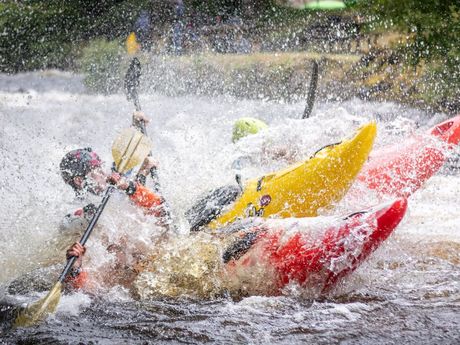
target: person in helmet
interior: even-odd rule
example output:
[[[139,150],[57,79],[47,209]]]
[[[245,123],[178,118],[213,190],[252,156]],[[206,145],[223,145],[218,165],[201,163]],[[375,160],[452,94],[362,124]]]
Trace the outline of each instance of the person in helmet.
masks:
[[[261,145],[261,151],[256,154],[245,154],[235,159],[231,165],[232,169],[241,170],[248,166],[269,163],[273,161],[279,162],[283,161],[289,164],[296,162],[295,151],[290,149],[289,145],[285,145],[284,143],[276,145],[270,140],[262,140]],[[256,118],[248,117],[242,117],[234,122],[232,133],[232,142],[236,143],[243,138],[257,134],[268,129],[268,125],[263,121]]]
[[[73,150],[65,154],[60,163],[60,169],[61,175],[65,183],[71,187],[79,199],[84,199],[88,194],[97,195],[101,195],[110,183],[114,184],[118,189],[126,194],[134,204],[142,208],[146,214],[157,216],[159,225],[166,226],[170,225],[170,214],[164,199],[158,189],[159,184],[157,179],[156,170],[157,165],[155,161],[152,157],[147,157],[139,170],[136,181],[128,181],[126,178],[115,172],[108,173],[103,169],[102,162],[98,154],[88,147]],[[89,223],[96,210],[96,206],[90,203],[84,207],[78,209],[72,213],[66,215],[61,226],[61,230],[74,230],[71,232],[81,233]],[[143,112],[135,112],[133,118],[133,125],[136,126],[142,121],[148,121]],[[146,180],[150,174],[154,178],[155,192],[145,186]]]
[[[104,187],[105,181],[103,181],[104,174],[102,168],[102,162],[99,156],[88,147],[70,151],[61,159],[60,168],[61,175],[65,183],[72,187],[77,196],[82,196],[88,192],[98,195],[105,189]]]
[[[79,199],[89,195],[101,195],[111,182],[118,190],[126,194],[134,204],[144,210],[145,214],[156,216],[157,224],[167,229],[172,226],[169,210],[165,201],[157,189],[159,185],[158,181],[154,180],[155,192],[146,187],[145,183],[149,175],[154,179],[157,179],[156,170],[156,163],[153,158],[147,157],[141,167],[135,181],[130,181],[116,172],[107,173],[103,168],[103,163],[97,153],[88,147],[73,150],[65,154],[60,163],[60,172],[65,183],[71,187]],[[73,238],[84,231],[91,220],[96,211],[96,205],[90,204],[67,215],[60,229]],[[79,257],[66,280],[67,287],[71,289],[81,288],[88,282],[88,273],[82,269],[82,257],[86,249],[78,242],[69,247],[67,242],[67,257],[74,256]],[[127,253],[121,243],[106,243],[108,253],[115,256],[121,263],[119,267],[126,268],[126,256],[135,256],[139,253]],[[129,280],[129,276],[134,272],[130,269],[120,269],[110,273],[113,279],[121,276],[120,280]],[[142,112],[135,112],[133,118],[133,126],[138,127],[141,121],[149,121]]]
[[[138,181],[128,181],[117,173],[105,173],[98,155],[89,148],[84,148],[68,152],[62,160],[60,165],[62,178],[75,192],[79,196],[88,193],[99,195],[104,192],[109,183],[114,184],[118,190],[124,192],[134,204],[143,209],[145,213],[156,217],[158,225],[163,226],[166,230],[171,226],[169,212],[162,196],[152,191]],[[142,253],[137,249],[133,252],[128,253],[123,243],[104,243],[108,254],[115,257],[115,268],[109,269],[103,274],[89,276],[88,272],[82,268],[82,258],[86,248],[77,242],[67,249],[66,258],[74,256],[78,258],[65,281],[66,290],[85,289],[90,292],[96,290],[94,280],[102,281],[103,285],[109,286],[113,283],[119,284],[128,288],[137,273],[132,267],[132,262],[137,262],[136,257],[142,257]],[[71,214],[67,215],[65,221],[66,225],[61,227],[66,229],[68,235],[74,236],[76,232],[82,231],[87,227],[97,209],[93,204],[89,204]],[[150,170],[155,166],[153,159],[148,157],[144,162],[139,172],[143,175],[145,180]]]
[[[233,126],[232,138],[233,144],[242,138],[252,134],[256,134],[261,131],[268,128],[267,124],[261,120],[255,118],[249,117],[245,117],[237,119]]]

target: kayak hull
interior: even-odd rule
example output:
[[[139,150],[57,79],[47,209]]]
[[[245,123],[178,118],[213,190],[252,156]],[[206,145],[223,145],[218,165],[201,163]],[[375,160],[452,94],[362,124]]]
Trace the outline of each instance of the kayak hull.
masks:
[[[248,181],[245,185],[242,193],[235,202],[231,205],[208,225],[212,228],[221,227],[238,219],[254,216],[267,217],[275,215],[280,218],[297,217],[307,217],[316,216],[318,209],[329,206],[342,198],[349,188],[365,162],[371,150],[376,133],[376,123],[369,123],[359,129],[355,136],[338,144],[331,145],[320,150],[311,158],[303,162],[298,163],[284,170],[266,175],[260,178]]]
[[[341,220],[336,224],[314,229],[310,227],[306,228],[298,224],[295,229],[269,225],[270,220],[263,226],[251,248],[241,256],[228,260],[226,267],[226,273],[231,281],[230,286],[248,294],[260,294],[277,295],[282,293],[289,286],[298,286],[316,295],[326,293],[342,279],[351,273],[377,249],[391,234],[403,218],[407,208],[407,201],[403,198],[384,204],[367,211],[353,214]]]
[[[369,158],[369,162],[365,164],[357,179],[365,184],[369,188],[376,191],[381,196],[408,197],[416,191],[444,165],[449,153],[449,149],[456,145],[460,142],[460,114],[435,126],[428,131],[427,135],[423,136],[414,137],[408,140],[404,143],[384,148],[372,153]]]

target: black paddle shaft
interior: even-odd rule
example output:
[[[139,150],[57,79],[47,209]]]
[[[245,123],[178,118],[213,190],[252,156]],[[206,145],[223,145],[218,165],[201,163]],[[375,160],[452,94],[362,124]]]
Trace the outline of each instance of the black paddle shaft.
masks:
[[[134,57],[131,61],[130,65],[125,76],[124,86],[128,100],[132,100],[134,104],[136,111],[141,111],[141,106],[139,101],[138,90],[140,83],[141,72],[142,72],[141,64],[137,57]],[[154,190],[159,193],[160,187],[157,169],[153,167],[150,171],[150,174],[154,183]],[[140,120],[137,124],[141,131],[144,135],[148,136],[144,120]],[[148,156],[152,156],[152,152],[150,152]]]
[[[79,242],[83,246],[85,245],[95,226],[107,203],[115,187],[110,185],[105,192],[102,200],[90,222]],[[67,275],[74,264],[78,257],[73,256],[68,259],[66,265],[58,279],[59,282],[63,283]]]
[[[318,80],[318,71],[319,73],[318,63],[315,61],[313,61],[311,76],[310,84],[309,86],[307,98],[307,103],[303,114],[302,119],[304,119],[308,118],[311,114],[315,100]]]
[[[130,65],[127,71],[124,82],[124,86],[128,100],[133,100],[136,111],[140,111],[141,109],[138,96],[138,90],[140,83],[141,70],[141,66],[140,62],[136,56],[131,61]]]
[[[135,56],[132,60],[125,76],[124,85],[127,97],[128,100],[132,100],[134,104],[136,111],[141,111],[141,106],[139,101],[138,90],[140,83],[140,79],[142,70],[140,61]],[[156,192],[161,194],[161,185],[160,187],[158,172],[156,167],[152,167],[150,170],[150,175],[152,179],[153,183],[153,190]],[[144,135],[148,136],[144,120],[139,120],[136,124]],[[171,215],[169,211],[170,208],[168,203],[164,199],[163,201],[165,206],[166,214],[167,219],[171,219]],[[136,179],[140,182],[140,175],[138,174]],[[148,156],[152,156],[152,152],[150,151]]]

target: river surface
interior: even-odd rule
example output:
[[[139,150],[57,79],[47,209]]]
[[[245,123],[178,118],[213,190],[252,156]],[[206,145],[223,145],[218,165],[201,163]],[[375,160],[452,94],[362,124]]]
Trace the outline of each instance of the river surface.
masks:
[[[285,344],[307,343],[328,344],[460,344],[460,173],[445,168],[410,198],[408,213],[392,236],[360,267],[327,295],[312,297],[293,288],[279,297],[249,296],[237,298],[192,286],[168,295],[167,291],[160,296],[140,301],[133,299],[125,287],[115,286],[96,296],[78,292],[63,296],[56,313],[37,326],[23,329],[10,329],[5,322],[0,328],[0,344],[148,344],[152,343]],[[148,128],[153,144],[165,197],[170,203],[176,225],[177,246],[187,244],[188,227],[183,213],[200,195],[213,188],[234,182],[236,172],[247,179],[284,167],[288,162],[307,158],[320,147],[350,135],[359,125],[374,119],[379,123],[375,148],[403,141],[405,137],[447,118],[445,114],[431,114],[390,103],[373,103],[354,100],[341,103],[319,101],[310,120],[300,120],[304,105],[238,100],[226,97],[216,98],[185,97],[173,98],[144,93],[140,100],[144,110],[152,120]],[[111,141],[120,130],[130,125],[132,106],[123,95],[87,95],[79,76],[53,71],[0,77],[0,209],[0,297],[11,295],[10,283],[27,274],[37,279],[37,270],[61,263],[64,258],[63,248],[58,245],[59,225],[64,215],[78,206],[71,189],[62,182],[59,172],[60,159],[70,149],[91,146],[109,166]],[[101,218],[95,233],[88,242],[88,266],[101,267],[109,260],[100,242],[105,238],[116,240],[121,232],[130,242],[152,248],[161,229],[129,205],[123,196],[116,194]],[[269,123],[271,129],[231,144],[232,122],[243,115],[257,117]],[[371,195],[363,200],[344,199],[334,210],[323,210],[324,214],[343,214],[359,210],[363,203],[377,203]],[[14,298],[22,302],[33,301],[43,295],[43,290],[34,285],[31,291],[17,293]],[[199,278],[190,284],[211,286],[215,277],[202,269]],[[180,271],[185,275],[196,268],[190,258],[185,258]],[[235,167],[234,161],[240,157],[249,157],[241,167]],[[163,267],[166,275],[177,268]],[[272,151],[283,152],[274,157]]]

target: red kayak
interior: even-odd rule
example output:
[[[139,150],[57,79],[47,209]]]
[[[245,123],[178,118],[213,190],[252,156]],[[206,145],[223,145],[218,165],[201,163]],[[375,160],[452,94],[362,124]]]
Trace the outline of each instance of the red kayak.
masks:
[[[386,240],[403,218],[407,207],[406,198],[399,198],[392,202],[364,211],[352,214],[343,219],[324,217],[305,219],[264,220],[260,225],[249,230],[225,252],[223,257],[230,282],[229,287],[248,294],[264,294],[275,295],[280,294],[285,287],[298,285],[314,294],[324,293],[336,285],[338,281],[353,271],[374,251]]]
[[[398,197],[408,197],[417,190],[432,176],[442,167],[448,157],[449,150],[460,142],[460,114],[435,126],[428,131],[427,135],[423,136],[414,137],[403,143],[378,150],[371,154],[369,158],[369,162],[365,164],[357,179],[365,183],[370,189],[376,190],[380,196],[388,195]]]

